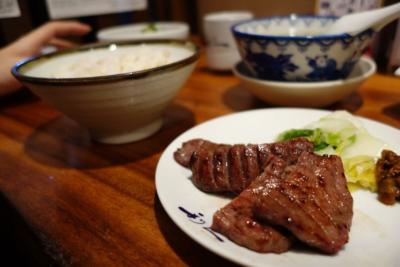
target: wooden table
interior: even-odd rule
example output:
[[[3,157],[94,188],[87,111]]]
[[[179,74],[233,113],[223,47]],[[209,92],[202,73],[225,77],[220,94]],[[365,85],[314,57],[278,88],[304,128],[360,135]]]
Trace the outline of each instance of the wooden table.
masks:
[[[193,241],[177,228],[165,212],[158,199],[155,188],[155,171],[158,160],[165,147],[180,134],[199,123],[224,114],[258,108],[269,108],[268,104],[262,102],[240,87],[238,79],[229,73],[213,73],[206,69],[203,55],[194,73],[165,114],[165,123],[161,131],[146,140],[124,145],[104,145],[90,141],[87,132],[48,105],[26,91],[0,99],[0,190],[3,199],[13,211],[5,220],[13,220],[12,216],[17,216],[35,237],[29,242],[18,245],[30,247],[29,253],[44,251],[51,256],[51,260],[61,265],[89,266],[204,266],[228,266],[232,264],[208,251]],[[354,94],[327,109],[346,109],[356,114],[375,119],[400,129],[400,80],[394,77],[377,74],[370,79]]]

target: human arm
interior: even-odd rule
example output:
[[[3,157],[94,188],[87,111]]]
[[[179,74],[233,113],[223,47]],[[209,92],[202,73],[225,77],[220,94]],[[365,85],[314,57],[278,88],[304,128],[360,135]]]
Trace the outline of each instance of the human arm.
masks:
[[[29,33],[21,37],[14,42],[5,47],[0,50],[0,96],[17,90],[22,86],[11,74],[10,70],[19,60],[39,54],[43,47],[48,45],[52,45],[58,48],[68,48],[74,46],[72,42],[62,39],[62,37],[71,36],[80,36],[88,33],[91,29],[88,25],[73,21],[54,21],[45,24]]]

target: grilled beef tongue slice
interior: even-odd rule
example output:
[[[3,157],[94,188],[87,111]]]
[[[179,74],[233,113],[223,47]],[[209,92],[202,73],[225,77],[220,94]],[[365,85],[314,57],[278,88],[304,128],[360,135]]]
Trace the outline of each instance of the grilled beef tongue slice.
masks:
[[[233,241],[250,249],[262,252],[282,252],[290,247],[290,237],[279,231],[279,227],[285,228],[299,240],[328,254],[333,254],[340,250],[348,241],[353,211],[353,201],[347,187],[341,160],[336,156],[321,156],[305,151],[300,154],[296,163],[286,161],[279,157],[272,157],[264,172],[260,175],[238,196],[230,203],[214,214],[212,229],[225,235]],[[264,234],[263,242],[259,241],[260,235],[253,234],[258,232],[271,234]],[[250,233],[239,237],[237,232]],[[249,230],[253,224],[257,226]]]
[[[217,144],[201,139],[195,139],[185,142],[174,154],[174,158],[179,164],[192,170],[192,180],[195,186],[201,190],[207,192],[217,193],[224,192],[231,192],[237,195],[244,190],[264,169],[273,156],[281,158],[290,163],[296,162],[300,154],[304,151],[313,151],[313,144],[302,137],[293,140],[267,144],[250,144],[246,145],[240,144],[235,145]]]
[[[254,195],[251,190],[246,189],[237,197],[224,207],[216,212],[213,217],[212,229],[224,235],[237,244],[258,252],[266,252],[281,253],[287,251],[290,247],[292,243],[292,237],[281,231],[276,227],[267,223],[260,221],[254,211]],[[264,173],[268,173],[268,175],[263,175],[262,178],[267,177],[278,176],[284,171],[287,164],[284,160],[275,157],[266,168]],[[255,183],[262,177],[259,177],[252,183]]]

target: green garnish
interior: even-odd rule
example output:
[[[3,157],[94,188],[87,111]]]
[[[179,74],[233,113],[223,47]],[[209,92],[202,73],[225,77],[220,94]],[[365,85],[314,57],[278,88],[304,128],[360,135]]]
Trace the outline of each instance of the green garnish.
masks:
[[[146,33],[155,32],[157,31],[156,25],[154,23],[150,23],[146,25],[147,26],[142,29],[142,33]]]
[[[304,129],[292,129],[284,132],[283,132],[279,138],[280,140],[284,141],[289,140],[294,138],[303,137],[308,137],[314,134],[314,130]]]
[[[314,143],[314,151],[319,151],[329,146],[336,150],[342,151],[346,147],[354,143],[356,138],[355,134],[343,140],[341,135],[339,133],[325,132],[318,128],[314,129],[293,129],[286,131],[279,135],[278,140],[283,141],[294,139],[294,138],[303,137],[310,141]]]
[[[370,135],[359,120],[346,111],[336,111],[329,115],[322,117],[318,120],[309,124],[302,129],[292,129],[281,133],[276,140],[280,141],[284,141],[299,137],[303,137],[314,144],[314,153],[321,155],[336,155],[340,157],[342,161],[348,186],[352,190],[360,188],[369,190],[373,192],[377,191],[375,172],[377,156],[386,145],[383,141]]]

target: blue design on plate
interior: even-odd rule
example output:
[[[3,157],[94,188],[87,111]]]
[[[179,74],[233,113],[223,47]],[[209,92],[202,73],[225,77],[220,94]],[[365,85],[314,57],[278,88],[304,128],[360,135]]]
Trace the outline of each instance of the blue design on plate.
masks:
[[[323,28],[335,21],[337,17],[303,16],[288,16],[283,17],[271,17],[241,22],[231,27],[234,36],[238,44],[239,50],[243,60],[250,69],[255,78],[280,81],[320,81],[340,79],[346,78],[361,55],[374,33],[373,29],[368,29],[354,36],[348,34],[326,35],[296,36],[267,35],[269,30],[280,25],[285,28],[291,26],[299,27],[302,31],[312,33],[317,29],[323,32]],[[315,52],[327,56],[325,64],[319,64],[317,59],[309,59],[309,57],[315,57]],[[312,71],[308,73],[308,68],[303,68],[304,63],[312,67]],[[340,62],[339,70],[337,62]],[[342,66],[341,64],[346,60]]]
[[[311,40],[295,40],[296,45],[297,45],[301,47],[306,47],[310,45],[311,44]]]
[[[265,53],[247,53],[247,59],[251,62],[256,63],[252,66],[255,70],[259,78],[262,78],[278,80],[285,80],[285,76],[287,72],[294,72],[299,67],[291,62],[292,54],[281,54],[275,57],[269,54]]]
[[[347,38],[343,38],[342,41],[342,45],[345,47],[347,47],[353,42],[354,38],[355,37],[345,37]]]
[[[206,230],[215,237],[218,241],[223,242],[225,241],[216,233],[216,232],[211,229],[211,227],[204,227],[202,228]]]
[[[278,46],[283,47],[287,47],[289,43],[289,40],[275,40],[274,43]]]
[[[319,40],[317,41],[319,45],[325,47],[329,47],[333,45],[336,41],[337,40],[332,39],[329,39],[325,40]]]
[[[177,208],[184,213],[189,220],[190,221],[196,224],[203,225],[207,222],[203,219],[204,215],[205,214],[199,213],[201,212],[195,213],[191,212],[184,208],[180,206]],[[215,237],[218,241],[223,242],[225,241],[219,236],[219,234],[212,230],[211,227],[207,226],[202,226],[202,228]]]
[[[353,68],[356,62],[350,59],[344,63],[341,69],[337,69],[337,63],[335,59],[330,58],[326,55],[319,55],[314,58],[307,58],[308,64],[313,70],[307,74],[307,78],[311,81],[317,81],[326,79],[327,80],[332,80],[339,79],[348,75]]]
[[[204,215],[201,213],[193,213],[188,211],[184,208],[182,207],[178,207],[182,212],[186,214],[187,218],[192,222],[198,224],[205,224],[205,220],[203,219]]]

